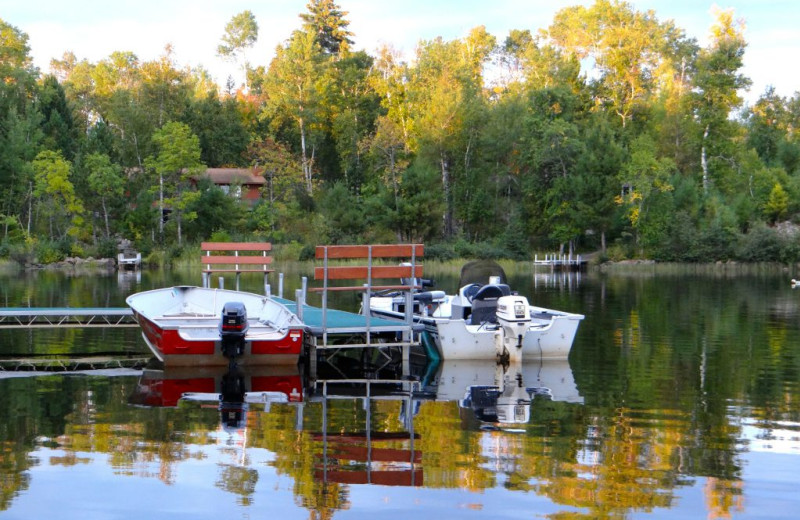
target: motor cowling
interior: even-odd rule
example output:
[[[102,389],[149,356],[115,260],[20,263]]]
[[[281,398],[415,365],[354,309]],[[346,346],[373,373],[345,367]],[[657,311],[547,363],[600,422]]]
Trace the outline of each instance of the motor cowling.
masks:
[[[507,359],[512,362],[521,362],[523,341],[531,322],[529,305],[526,297],[517,295],[499,297],[497,304],[497,310],[496,314],[499,327],[495,335],[495,345],[498,357],[503,360]]]
[[[238,356],[242,355],[244,351],[246,333],[249,327],[245,305],[241,302],[227,302],[223,307],[219,327],[221,342],[221,347],[223,355],[230,359],[234,359]]]

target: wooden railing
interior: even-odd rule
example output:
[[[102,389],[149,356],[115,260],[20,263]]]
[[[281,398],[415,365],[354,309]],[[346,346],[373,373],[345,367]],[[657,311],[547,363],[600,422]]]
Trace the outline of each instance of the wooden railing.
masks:
[[[272,264],[272,257],[268,255],[272,248],[271,243],[247,242],[202,242],[201,247],[201,261],[203,265],[203,287],[210,287],[210,276],[215,273],[236,273],[236,290],[239,290],[239,281],[241,273],[261,273],[264,277],[265,291],[268,291],[268,274],[274,271],[268,267]]]

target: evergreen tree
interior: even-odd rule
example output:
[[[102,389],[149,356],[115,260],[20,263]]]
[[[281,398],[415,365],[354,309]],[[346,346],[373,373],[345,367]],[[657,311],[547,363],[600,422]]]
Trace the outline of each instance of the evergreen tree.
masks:
[[[332,55],[346,54],[354,42],[350,38],[354,34],[346,29],[350,24],[345,18],[348,12],[344,11],[332,0],[313,0],[306,6],[309,12],[300,14],[300,17],[303,21],[303,30],[314,35],[317,42],[323,52]]]

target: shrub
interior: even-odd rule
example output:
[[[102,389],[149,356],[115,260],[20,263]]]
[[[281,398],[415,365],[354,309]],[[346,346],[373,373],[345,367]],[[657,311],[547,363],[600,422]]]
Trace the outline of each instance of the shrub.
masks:
[[[99,258],[116,258],[117,250],[117,243],[115,239],[111,238],[103,238],[97,242],[96,247],[96,256]]]
[[[762,223],[751,228],[750,232],[743,236],[738,245],[736,252],[737,259],[750,262],[773,262],[780,261],[782,245],[779,235],[772,229]]]
[[[209,238],[209,242],[231,242],[232,240],[230,235],[228,231],[223,229],[218,229],[213,232]]]
[[[445,261],[455,259],[457,256],[451,245],[440,243],[439,244],[425,245],[425,258],[435,260]]]
[[[44,264],[48,264],[64,260],[65,255],[59,247],[57,243],[49,242],[38,242],[35,246],[35,257],[37,262]]]

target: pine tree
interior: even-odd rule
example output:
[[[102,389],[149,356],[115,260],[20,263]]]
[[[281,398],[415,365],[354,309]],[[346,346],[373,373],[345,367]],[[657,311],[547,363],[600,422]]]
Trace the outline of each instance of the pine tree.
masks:
[[[342,11],[333,0],[312,0],[307,6],[309,13],[300,14],[300,18],[304,21],[303,30],[315,34],[317,42],[325,53],[335,55],[346,53],[354,42],[350,38],[354,34],[346,29],[350,23],[345,18],[348,12]]]

